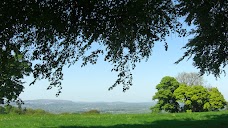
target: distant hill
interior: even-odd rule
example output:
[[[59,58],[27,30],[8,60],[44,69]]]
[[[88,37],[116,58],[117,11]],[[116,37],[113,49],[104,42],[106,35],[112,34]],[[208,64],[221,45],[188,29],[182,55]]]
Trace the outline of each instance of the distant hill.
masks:
[[[42,109],[52,113],[62,113],[66,112],[73,113],[79,113],[94,109],[98,110],[102,113],[149,113],[151,112],[150,107],[156,104],[155,102],[142,102],[138,103],[118,102],[75,102],[67,100],[56,100],[44,99],[41,99],[37,100],[25,100],[24,103],[23,107],[37,109]]]

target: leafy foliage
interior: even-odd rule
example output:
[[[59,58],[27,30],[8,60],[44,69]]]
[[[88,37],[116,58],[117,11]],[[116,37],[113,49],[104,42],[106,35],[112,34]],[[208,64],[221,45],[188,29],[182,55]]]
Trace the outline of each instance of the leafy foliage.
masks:
[[[211,111],[213,111],[221,109],[225,107],[226,102],[223,96],[218,90],[217,88],[210,88],[208,89],[200,85],[194,86],[189,86],[182,84],[184,85],[180,85],[174,92],[174,95],[179,102],[184,103],[184,107],[182,111],[185,111],[190,110],[194,112]]]
[[[87,115],[94,114],[100,114],[100,111],[98,110],[93,109],[95,110],[91,110],[81,113],[84,114],[89,114]]]
[[[18,115],[24,114],[28,115],[43,114],[47,114],[49,113],[41,109],[37,109],[25,108],[17,107],[10,105],[6,105],[4,106],[0,106],[0,114],[20,114]]]
[[[184,48],[188,50],[183,57],[175,63],[178,63],[185,58],[193,56],[194,65],[201,70],[202,74],[206,72],[219,76],[221,69],[227,65],[228,48],[227,37],[227,1],[195,1],[178,0],[175,2],[171,0],[120,0],[116,1],[112,0],[71,0],[67,1],[63,0],[40,0],[36,1],[26,0],[1,0],[0,5],[0,61],[1,65],[0,72],[0,84],[1,88],[0,93],[0,99],[4,98],[10,101],[17,98],[19,94],[23,91],[23,86],[21,80],[28,72],[32,72],[34,79],[33,84],[39,79],[48,79],[50,82],[49,90],[53,87],[58,87],[59,89],[57,96],[61,93],[61,81],[63,78],[62,70],[65,65],[70,66],[82,59],[82,67],[90,63],[95,65],[99,55],[104,55],[104,60],[114,64],[113,70],[119,73],[116,81],[108,90],[122,83],[124,92],[132,85],[132,76],[131,71],[135,68],[137,63],[151,56],[153,47],[155,42],[164,42],[165,50],[169,49],[165,38],[172,33],[178,33],[178,36],[185,36],[186,32],[177,19],[184,16],[186,17],[185,23],[197,25],[196,29],[189,33],[196,35]],[[12,52],[16,55],[23,55],[22,60],[33,65],[28,67],[33,70],[26,72],[17,66],[22,64],[14,59]],[[9,88],[5,94],[2,89]]]
[[[5,102],[5,98],[8,103],[11,100],[17,100],[17,102],[20,102],[20,99],[17,99],[17,98],[24,88],[23,85],[24,82],[21,80],[25,77],[23,76],[28,76],[31,72],[32,71],[31,67],[31,63],[25,60],[23,55],[19,54],[6,53],[9,52],[11,52],[6,49],[5,50],[3,49],[2,51],[0,50],[0,73],[0,104]]]
[[[184,0],[178,0],[179,4],[177,5],[179,16],[185,16],[185,22],[190,25],[192,24],[196,26],[195,28],[191,30],[190,34],[193,34],[194,36],[184,48],[187,50],[182,58],[175,63],[179,63],[182,60],[187,57],[192,57],[193,55],[194,66],[200,69],[201,74],[207,73],[209,74],[213,74],[217,76],[224,71],[223,69],[228,63],[228,14],[227,16],[228,8],[228,0],[220,1],[209,0],[205,1],[191,0],[192,1]]]
[[[199,112],[204,111],[204,104],[208,102],[208,93],[207,89],[200,85],[195,85],[197,86],[195,86],[190,87],[189,85],[189,89],[186,93],[186,96],[188,100],[186,100],[190,102],[187,104],[190,109],[194,112]]]
[[[157,91],[153,97],[153,100],[157,99],[158,101],[156,105],[151,108],[153,113],[154,112],[158,112],[162,110],[164,110],[168,112],[179,112],[181,111],[192,112],[214,111],[225,108],[226,102],[223,96],[218,90],[217,88],[205,88],[205,87],[201,85],[197,85],[191,86],[184,84],[180,84],[176,79],[172,77],[167,76],[163,78],[162,78],[161,82],[156,87]]]
[[[83,61],[82,66],[84,66],[88,63],[95,64],[100,54],[105,54],[104,60],[115,64],[112,70],[119,72],[118,78],[114,84],[108,89],[112,89],[119,84],[123,84],[123,91],[127,90],[132,84],[132,75],[130,71],[135,68],[137,62],[140,62],[142,59],[147,58],[151,55],[153,46],[156,41],[165,41],[165,37],[174,32],[179,32],[181,37],[183,32],[180,28],[181,24],[177,22],[176,17],[175,8],[171,0],[167,1],[129,0],[112,1],[100,0],[94,0],[78,1],[74,0],[66,1],[43,0],[39,1],[21,0],[2,0],[0,8],[1,15],[0,26],[1,31],[0,40],[0,50],[9,54],[2,54],[1,59],[7,58],[12,50],[14,53],[22,52],[25,56],[26,61],[33,62],[32,71],[35,80],[30,84],[34,84],[37,79],[48,79],[50,83],[49,89],[56,86],[60,89],[57,95],[61,92],[61,81],[63,77],[62,70],[64,65],[70,66],[81,59]],[[15,92],[18,94],[23,90],[20,88]],[[2,65],[7,67],[4,59]],[[95,48],[91,49],[92,44]],[[165,46],[167,50],[166,42]]]
[[[226,102],[223,96],[220,91],[216,88],[210,88],[209,91],[209,101],[210,105],[209,110],[218,110],[224,108],[226,104]]]
[[[158,91],[153,97],[153,100],[157,99],[158,101],[158,102],[155,106],[151,108],[153,112],[154,111],[163,110],[170,112],[178,112],[179,110],[179,105],[176,99],[173,94],[174,91],[179,87],[179,83],[177,82],[175,78],[167,76],[165,77],[163,77],[160,83],[160,84],[157,85],[156,88]]]

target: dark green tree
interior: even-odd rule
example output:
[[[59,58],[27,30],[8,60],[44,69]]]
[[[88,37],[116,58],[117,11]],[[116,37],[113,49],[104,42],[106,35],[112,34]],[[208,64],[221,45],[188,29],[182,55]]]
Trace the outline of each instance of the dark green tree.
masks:
[[[104,54],[104,60],[114,64],[112,71],[116,71],[119,73],[116,82],[108,89],[112,89],[119,84],[123,84],[123,91],[127,90],[132,84],[132,76],[131,71],[135,68],[136,64],[144,59],[148,59],[151,56],[153,47],[155,42],[164,42],[166,51],[168,47],[165,38],[173,33],[178,33],[178,36],[184,36],[186,32],[178,21],[178,17],[186,17],[185,23],[197,25],[195,30],[190,33],[196,36],[185,46],[186,52],[183,57],[176,63],[179,63],[184,58],[193,56],[194,65],[201,70],[201,73],[211,73],[218,77],[223,68],[227,65],[228,48],[227,37],[227,1],[214,1],[210,0],[206,1],[202,1],[192,0],[194,1],[178,0],[175,2],[171,0],[119,0],[117,1],[111,0],[39,0],[35,1],[29,0],[1,0],[0,5],[0,58],[2,62],[0,66],[6,68],[7,72],[11,72],[7,79],[0,79],[2,83],[10,82],[3,86],[9,86],[12,95],[9,98],[1,89],[0,96],[10,100],[13,95],[15,100],[24,88],[8,80],[12,78],[14,68],[11,68],[7,65],[15,64],[15,61],[8,61],[8,58],[12,58],[11,52],[18,54],[22,53],[25,61],[33,64],[31,67],[34,80],[31,84],[34,84],[37,79],[48,79],[50,83],[49,89],[56,86],[60,89],[57,95],[61,92],[61,81],[63,78],[62,70],[65,65],[70,66],[82,59],[82,67],[90,63],[95,65],[99,55]],[[15,78],[19,82],[22,78]],[[16,89],[10,87],[14,85]]]
[[[173,77],[165,76],[167,77],[163,77],[161,81],[156,87],[157,91],[158,90],[153,97],[153,100],[158,100],[156,105],[155,106],[151,108],[153,113],[153,109],[155,111],[161,110],[165,110],[165,111],[173,113],[174,112],[178,112],[179,110],[179,105],[177,101],[177,100],[173,94],[175,90],[179,87],[179,84],[175,78]]]
[[[182,58],[175,63],[178,63],[185,58],[189,58],[193,57],[193,64],[196,68],[200,69],[201,74],[207,73],[210,74],[214,74],[216,77],[220,74],[225,71],[224,69],[228,62],[228,14],[227,16],[228,8],[228,0],[221,1],[207,0],[203,1],[193,0],[177,0],[178,4],[176,5],[179,15],[185,17],[185,22],[189,25],[195,25],[195,27],[188,33],[195,36],[191,39],[189,41],[184,48],[187,50]]]
[[[165,38],[172,33],[177,32],[182,35],[183,31],[180,24],[177,20],[174,6],[171,0],[167,1],[129,0],[112,1],[104,0],[71,0],[67,1],[43,0],[38,1],[22,0],[2,0],[0,4],[0,30],[2,30],[0,34],[0,51],[8,53],[1,56],[2,62],[1,66],[11,69],[7,67],[8,63],[5,63],[11,51],[16,52],[23,52],[27,61],[33,62],[32,71],[34,78],[33,84],[38,79],[48,79],[50,82],[49,90],[52,86],[61,88],[61,81],[63,78],[62,70],[64,65],[70,66],[79,60],[83,60],[82,67],[88,63],[95,64],[100,54],[105,54],[104,60],[115,64],[112,70],[119,72],[118,78],[114,84],[108,89],[111,89],[119,84],[123,84],[123,91],[127,90],[132,84],[132,76],[131,72],[135,67],[137,62],[139,62],[143,59],[147,58],[151,55],[153,46],[156,41],[161,41],[165,42]],[[21,88],[17,92],[18,95],[22,90]],[[91,49],[94,45],[99,47]],[[164,44],[167,50],[167,43]]]
[[[4,50],[0,51],[0,74],[0,99],[1,103],[0,104],[4,104],[6,102],[12,101],[16,101],[18,104],[20,101],[20,99],[18,99],[19,94],[23,91],[24,88],[22,79],[27,75],[28,76],[31,72],[32,71],[30,62],[24,60],[23,55],[19,54],[11,53],[12,54],[6,53],[10,51]]]

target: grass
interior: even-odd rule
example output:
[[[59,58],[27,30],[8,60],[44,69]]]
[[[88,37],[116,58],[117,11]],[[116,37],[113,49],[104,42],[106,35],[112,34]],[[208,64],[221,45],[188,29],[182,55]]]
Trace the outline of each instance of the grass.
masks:
[[[60,114],[30,115],[0,115],[0,128],[103,128],[110,127],[114,128],[118,127],[125,128],[123,127],[136,128],[142,128],[146,127],[151,128],[228,128],[228,111],[222,111],[220,112],[211,112],[189,113],[179,113],[171,114],[173,113],[163,114]]]

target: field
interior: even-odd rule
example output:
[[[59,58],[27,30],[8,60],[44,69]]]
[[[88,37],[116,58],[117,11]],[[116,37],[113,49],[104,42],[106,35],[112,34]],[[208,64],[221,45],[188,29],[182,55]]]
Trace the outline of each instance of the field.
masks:
[[[155,114],[56,114],[34,115],[0,115],[0,128],[100,128],[111,127],[115,128],[117,127],[142,128],[146,127],[155,128],[228,128],[228,111],[223,111],[219,112],[212,112],[190,113],[179,113],[171,114],[173,113]]]

